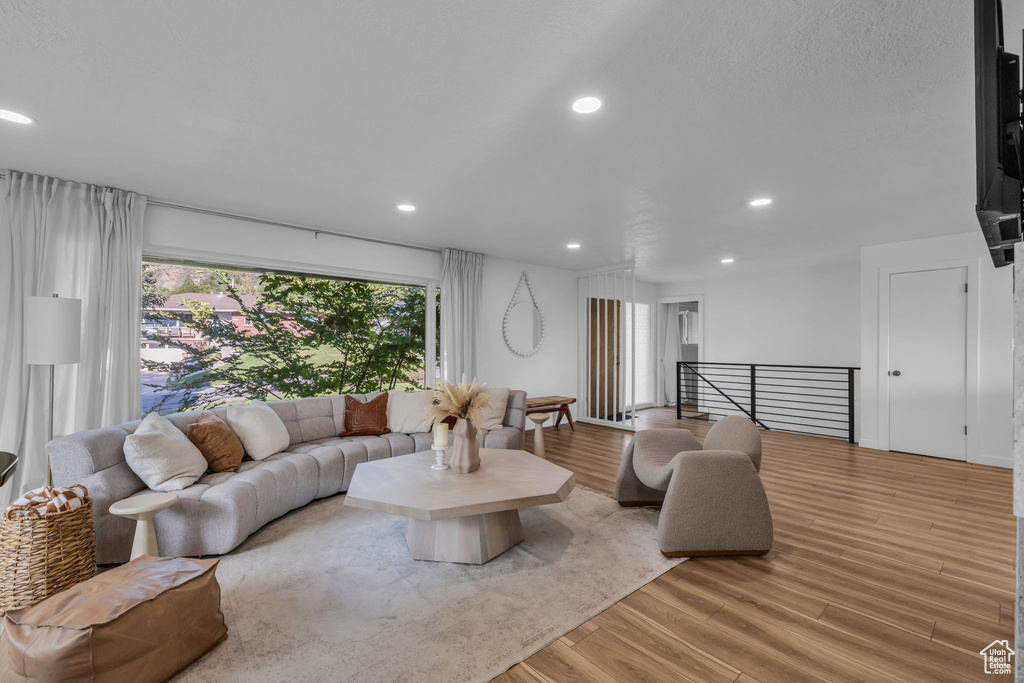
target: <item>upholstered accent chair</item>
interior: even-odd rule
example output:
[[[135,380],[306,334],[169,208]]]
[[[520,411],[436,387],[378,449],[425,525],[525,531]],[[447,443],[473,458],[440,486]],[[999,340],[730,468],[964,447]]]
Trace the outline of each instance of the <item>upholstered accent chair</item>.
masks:
[[[702,444],[686,429],[651,429],[637,432],[624,452],[616,485],[616,498],[621,506],[661,506],[658,533],[661,552],[668,557],[739,555],[764,555],[772,548],[773,526],[769,505],[759,474],[761,459],[761,439],[756,427],[751,421],[739,416],[730,416],[717,421]]]

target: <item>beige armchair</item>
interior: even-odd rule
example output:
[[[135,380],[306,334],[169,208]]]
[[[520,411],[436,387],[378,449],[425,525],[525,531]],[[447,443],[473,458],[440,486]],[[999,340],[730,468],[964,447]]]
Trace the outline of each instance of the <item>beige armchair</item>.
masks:
[[[730,416],[715,423],[702,445],[688,430],[656,429],[638,431],[624,452],[616,487],[616,498],[621,506],[662,506],[658,533],[661,552],[668,557],[735,555],[763,555],[772,548],[773,526],[767,497],[759,476],[761,460],[761,439],[755,425],[744,417]]]

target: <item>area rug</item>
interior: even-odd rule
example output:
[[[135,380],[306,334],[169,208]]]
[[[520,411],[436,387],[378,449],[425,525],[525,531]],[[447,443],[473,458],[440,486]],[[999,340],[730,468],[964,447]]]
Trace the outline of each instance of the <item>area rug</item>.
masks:
[[[656,510],[620,507],[610,497],[577,487],[563,503],[520,511],[526,540],[483,566],[411,560],[406,544],[403,518],[343,506],[343,495],[317,501],[270,524],[219,563],[217,575],[223,590],[223,609],[228,628],[228,639],[177,678],[181,681],[347,681],[369,683],[488,681],[679,563],[661,556],[656,539]]]

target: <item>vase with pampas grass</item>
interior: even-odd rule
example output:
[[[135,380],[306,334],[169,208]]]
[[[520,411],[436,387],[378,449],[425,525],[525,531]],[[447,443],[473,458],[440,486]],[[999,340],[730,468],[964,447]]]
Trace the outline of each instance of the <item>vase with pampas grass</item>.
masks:
[[[474,379],[472,383],[462,382],[455,385],[441,381],[435,391],[434,404],[429,408],[437,421],[455,417],[454,436],[449,465],[456,473],[468,473],[480,468],[479,444],[475,424],[482,422],[482,409],[490,400],[489,392]]]

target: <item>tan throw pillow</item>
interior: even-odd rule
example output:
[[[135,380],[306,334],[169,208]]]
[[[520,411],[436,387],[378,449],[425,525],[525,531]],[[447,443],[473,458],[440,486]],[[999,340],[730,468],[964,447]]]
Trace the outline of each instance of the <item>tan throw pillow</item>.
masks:
[[[479,428],[490,430],[502,428],[503,424],[510,391],[510,388],[494,388],[488,387],[489,401],[481,410],[483,421]]]
[[[343,437],[367,435],[379,436],[390,432],[387,421],[387,413],[388,393],[383,393],[375,398],[365,403],[351,396],[345,396],[346,407],[345,412],[345,431],[339,435]]]
[[[241,442],[227,423],[211,412],[203,412],[195,423],[188,425],[187,430],[187,435],[189,439],[200,451],[214,472],[236,471],[241,463],[245,453]]]
[[[407,434],[430,432],[433,426],[434,419],[428,410],[433,401],[433,391],[389,391],[387,406],[387,425],[391,432]]]

